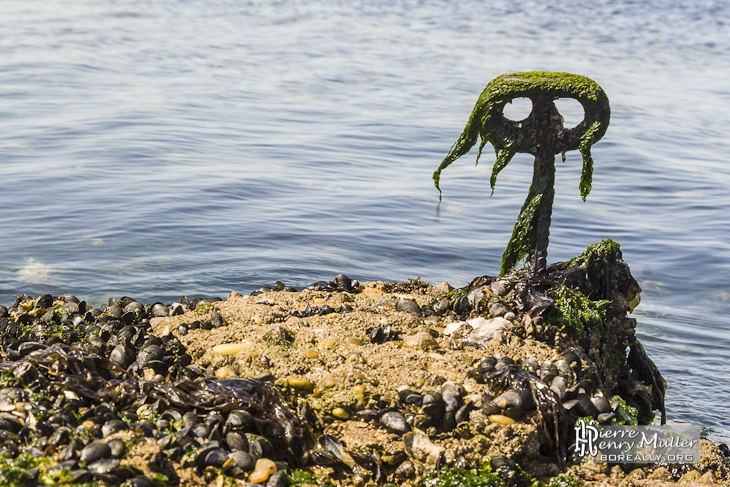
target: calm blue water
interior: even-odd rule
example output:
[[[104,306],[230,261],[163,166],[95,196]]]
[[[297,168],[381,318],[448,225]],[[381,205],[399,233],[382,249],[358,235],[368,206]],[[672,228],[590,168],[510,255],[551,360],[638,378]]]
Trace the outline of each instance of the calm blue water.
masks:
[[[10,304],[18,293],[73,293],[96,304],[125,294],[147,301],[248,292],[277,280],[298,287],[342,273],[359,280],[421,278],[462,286],[477,275],[495,274],[532,175],[531,157],[519,156],[500,175],[494,197],[489,197],[488,180],[493,158],[488,149],[476,168],[472,154],[456,162],[442,175],[443,203],[429,178],[462,130],[485,83],[505,72],[531,70],[569,71],[591,77],[607,91],[612,105],[611,127],[595,149],[594,190],[584,204],[579,196],[580,155],[573,153],[558,167],[549,261],[565,260],[605,237],[617,240],[643,289],[638,335],[670,383],[667,401],[669,418],[715,428],[714,438],[729,439],[730,355],[730,89],[730,4],[725,1],[598,1],[528,2],[463,0],[384,1],[48,0],[0,0],[0,303]],[[583,116],[575,104],[557,104],[570,125]],[[517,102],[511,114],[519,120],[529,111]]]

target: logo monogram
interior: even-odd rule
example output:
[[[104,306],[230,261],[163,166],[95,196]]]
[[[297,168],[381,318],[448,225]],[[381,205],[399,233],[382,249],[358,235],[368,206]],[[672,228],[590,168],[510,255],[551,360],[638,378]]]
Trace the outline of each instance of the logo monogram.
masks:
[[[587,424],[583,419],[579,419],[576,423],[575,429],[576,433],[576,453],[582,457],[588,454],[595,457],[599,451],[595,443],[599,437],[599,433],[596,427],[596,421],[592,420]]]

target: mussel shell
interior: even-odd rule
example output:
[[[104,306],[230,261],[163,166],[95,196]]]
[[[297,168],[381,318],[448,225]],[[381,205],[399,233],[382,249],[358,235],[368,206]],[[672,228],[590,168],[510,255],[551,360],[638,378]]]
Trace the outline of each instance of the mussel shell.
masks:
[[[518,408],[524,410],[529,409],[533,403],[531,394],[525,391],[511,389],[501,394],[495,398],[493,402],[502,409],[511,408]]]
[[[99,440],[93,441],[83,448],[80,454],[80,460],[84,462],[91,463],[101,459],[107,458],[111,456],[111,449],[107,444]]]
[[[461,314],[467,312],[471,310],[471,305],[467,296],[462,296],[455,299],[453,303],[452,308],[456,314]]]
[[[87,463],[86,469],[95,474],[107,474],[109,473],[120,465],[120,460],[112,458],[106,458],[91,462]]]
[[[601,396],[596,396],[591,398],[591,401],[596,408],[599,413],[608,413],[613,411],[609,402],[605,397]]]
[[[407,312],[414,315],[419,317],[423,316],[423,312],[419,306],[414,300],[408,299],[399,299],[396,303],[396,311]]]
[[[229,457],[235,461],[235,466],[239,468],[244,471],[250,471],[254,469],[255,463],[255,459],[248,452],[244,451],[235,451],[231,453],[230,452]]]
[[[565,396],[566,392],[566,383],[565,379],[561,376],[557,376],[550,382],[550,388],[558,397],[561,401]]]
[[[389,432],[401,435],[407,433],[410,429],[405,417],[403,414],[397,411],[389,411],[380,416],[380,424],[386,428]]]

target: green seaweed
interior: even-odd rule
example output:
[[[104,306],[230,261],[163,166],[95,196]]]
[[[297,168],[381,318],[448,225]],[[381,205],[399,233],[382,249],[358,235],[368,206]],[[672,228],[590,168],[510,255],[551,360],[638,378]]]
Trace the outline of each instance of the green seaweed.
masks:
[[[469,470],[457,468],[444,467],[430,474],[420,485],[422,487],[506,487],[507,483],[500,475],[491,471],[488,467],[479,469]]]
[[[546,487],[578,487],[579,484],[576,478],[569,474],[562,474],[552,479],[551,483]]]
[[[517,152],[534,154],[535,158],[535,169],[530,191],[515,225],[512,237],[503,256],[501,275],[505,274],[526,257],[532,257],[530,264],[536,273],[545,270],[550,221],[554,192],[554,156],[568,151],[580,150],[583,165],[579,187],[581,197],[584,202],[592,187],[593,161],[590,147],[604,136],[610,120],[610,110],[607,96],[598,84],[583,76],[562,72],[558,73],[535,71],[504,74],[491,81],[480,95],[463,132],[432,176],[441,199],[440,173],[457,159],[470,151],[480,138],[477,165],[486,142],[491,143],[497,153],[490,179],[491,193],[493,194],[498,174],[507,166]],[[566,97],[575,99],[584,107],[585,117],[575,128],[564,128],[562,117],[555,107],[553,100]],[[519,97],[529,97],[534,105],[527,119],[519,121],[508,120],[503,113],[506,104]]]
[[[70,487],[98,487],[98,482],[72,484],[69,470],[61,469],[51,470],[57,463],[51,458],[43,457],[37,458],[27,452],[22,452],[15,459],[4,452],[0,454],[0,487],[16,487],[26,485],[38,485],[49,486],[62,485]]]
[[[638,410],[635,408],[627,405],[625,400],[617,395],[611,398],[609,402],[619,402],[619,406],[616,410],[616,417],[613,418],[611,423],[619,425],[638,425]]]
[[[558,316],[554,316],[549,319],[550,324],[556,326],[559,332],[564,332],[574,336],[580,335],[585,329],[587,324],[598,324],[605,323],[607,309],[611,300],[603,300],[593,301],[582,293],[577,292],[573,292],[564,285],[560,285],[553,293],[554,303],[559,312]]]
[[[325,487],[335,487],[335,484],[329,481],[317,476],[310,472],[296,469],[289,473],[285,473],[288,487],[306,487],[310,486]]]
[[[598,243],[588,246],[586,250],[578,256],[570,260],[570,264],[580,266],[587,262],[593,254],[599,257],[604,258],[607,254],[621,251],[620,250],[620,244],[610,239],[605,239]]]

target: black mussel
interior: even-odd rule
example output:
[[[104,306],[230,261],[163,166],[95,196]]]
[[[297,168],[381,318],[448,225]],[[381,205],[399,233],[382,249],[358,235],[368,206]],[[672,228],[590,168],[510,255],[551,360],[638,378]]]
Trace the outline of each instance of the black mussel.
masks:
[[[314,465],[322,466],[335,465],[339,463],[341,459],[337,455],[330,451],[323,449],[313,449],[310,453],[311,460]]]
[[[188,365],[181,369],[183,376],[193,380],[204,376],[204,372],[198,367],[193,365]]]
[[[218,467],[222,466],[228,458],[228,454],[221,448],[217,446],[210,446],[212,447],[203,448],[198,451],[195,457],[194,462],[195,466],[202,468],[209,466]]]
[[[355,286],[353,286],[353,281],[348,277],[342,274],[335,277],[331,284],[336,290],[341,291],[351,292]]]
[[[444,297],[439,301],[432,306],[433,312],[435,314],[439,316],[440,316],[447,312],[449,308],[449,302],[448,298]]]
[[[71,315],[75,315],[82,312],[80,308],[79,304],[78,304],[74,302],[67,302],[60,307],[60,309],[63,313],[64,314],[68,316]]]
[[[423,312],[419,306],[414,300],[408,299],[399,299],[396,303],[396,310],[409,313],[419,317],[423,316]]]
[[[82,450],[80,454],[80,460],[84,462],[91,463],[101,459],[107,458],[111,456],[111,449],[107,444],[99,440],[94,440],[85,447]]]
[[[446,382],[441,386],[441,391],[442,397],[447,394],[449,394],[454,397],[460,399],[466,395],[466,391],[463,386],[457,383],[451,382]]]
[[[484,384],[484,374],[494,370],[490,370],[479,367],[471,369],[467,372],[467,377],[474,380],[479,384]]]
[[[46,294],[40,297],[39,297],[37,301],[36,300],[35,308],[45,309],[51,307],[53,304],[53,300],[54,302],[52,295],[48,294]]]
[[[113,419],[104,423],[102,427],[102,433],[104,437],[108,436],[110,435],[127,429],[127,423],[119,419]]]
[[[379,414],[379,411],[372,409],[363,409],[355,413],[355,416],[362,421],[368,422],[376,419]]]
[[[141,303],[134,301],[126,305],[123,309],[123,313],[132,313],[135,317],[139,318],[146,317],[145,306]]]
[[[170,312],[168,307],[161,303],[154,303],[151,308],[151,316],[158,317],[165,317],[169,316]]]
[[[410,428],[403,414],[397,411],[389,411],[380,416],[380,424],[386,428],[389,432],[402,435],[408,432]]]
[[[170,313],[169,311],[170,316],[176,316],[184,314],[186,311],[186,309],[184,305],[180,303],[173,303],[170,307]]]
[[[111,440],[107,443],[110,448],[111,456],[115,458],[119,458],[123,457],[126,452],[126,446],[123,440],[119,439],[120,438],[116,438]]]
[[[273,290],[278,292],[283,291],[286,287],[286,286],[283,282],[279,281],[276,281],[274,285]]]
[[[107,314],[115,318],[121,318],[123,315],[123,309],[121,306],[114,304],[116,305],[109,306],[106,311]]]
[[[318,291],[329,291],[333,290],[329,283],[324,281],[317,281],[315,282],[311,283],[308,289]]]
[[[467,296],[462,296],[456,298],[453,303],[452,308],[454,312],[458,314],[462,314],[471,311],[471,306]]]
[[[213,326],[213,327],[218,328],[227,324],[225,320],[222,316],[218,311],[212,311],[211,316],[211,322]]]
[[[61,426],[55,430],[48,440],[48,444],[53,445],[57,447],[64,445],[69,445],[70,439],[71,441],[72,430],[65,426]]]
[[[254,419],[251,414],[244,410],[232,410],[229,414],[225,424],[226,428],[234,430],[252,431],[254,427]]]
[[[474,405],[471,403],[467,403],[458,409],[455,414],[455,420],[457,425],[463,422],[468,422],[470,418],[469,417],[469,413],[474,409]]]
[[[192,412],[186,412],[182,417],[182,423],[184,427],[190,427],[196,424],[203,422],[203,419],[198,415]]]
[[[16,364],[13,368],[13,373],[17,378],[22,379],[25,384],[29,384],[36,380],[39,377],[39,373],[36,367],[30,362],[21,362]]]
[[[602,413],[597,415],[597,420],[599,424],[606,425],[611,424],[611,422],[615,416],[615,412],[608,412],[606,413]]]
[[[490,459],[490,465],[493,471],[499,474],[506,482],[511,487],[519,487],[526,486],[527,482],[517,464],[506,456],[504,455],[496,455]]]
[[[587,394],[580,394],[577,399],[577,403],[575,409],[579,416],[589,416],[595,418],[598,416],[599,412],[591,400],[590,396]]]
[[[237,432],[228,432],[225,436],[225,442],[231,450],[235,451],[237,450],[244,451],[248,451],[248,440],[246,436]]]
[[[515,361],[511,358],[507,356],[501,356],[497,361],[495,365],[495,370],[500,370],[507,366],[507,365],[511,365],[515,363]]]
[[[596,408],[599,413],[607,413],[612,412],[612,408],[610,402],[605,397],[601,396],[596,396],[591,398],[591,401]]]
[[[140,477],[135,477],[127,480],[127,485],[130,487],[155,487],[158,485],[157,482],[147,477],[139,476]]]
[[[105,458],[107,459],[102,459],[92,462],[87,462],[86,470],[87,469],[94,474],[107,474],[111,472],[115,469],[120,465],[120,460],[113,458]]]
[[[414,464],[410,460],[406,460],[399,465],[396,470],[394,474],[397,478],[404,479],[409,479],[415,477],[416,471]]]
[[[80,469],[76,470],[73,470],[70,475],[70,479],[73,484],[79,483],[80,484],[89,482],[93,480],[93,477],[90,471],[86,469]]]
[[[248,452],[244,451],[235,451],[231,453],[230,452],[229,457],[235,461],[235,466],[243,471],[247,472],[253,470],[255,463],[254,459]]]
[[[62,461],[75,460],[78,456],[76,453],[76,446],[73,442],[62,449],[58,455],[58,459]]]
[[[204,298],[196,298],[190,302],[188,306],[191,310],[195,310],[199,305],[209,305],[210,301]]]
[[[137,301],[133,298],[126,296],[122,296],[117,302],[117,304],[123,308],[132,303]]]
[[[164,349],[158,345],[149,345],[142,348],[137,356],[137,363],[141,366],[145,366],[148,362],[156,360],[161,360],[165,353]]]
[[[502,409],[502,414],[515,419],[519,419],[523,416],[525,412],[529,410],[533,404],[532,397],[530,393],[526,391],[516,390],[508,390],[494,399],[494,403]]]
[[[254,448],[260,449],[263,457],[267,457],[268,458],[272,456],[274,451],[274,447],[272,443],[265,437],[251,434],[249,442],[249,449]]]
[[[482,411],[485,416],[488,416],[496,414],[501,414],[501,408],[495,404],[491,398],[488,400],[483,400],[482,407]]]
[[[491,372],[492,371],[493,371],[495,366],[497,362],[497,358],[496,358],[492,356],[487,356],[489,357],[484,357],[480,362],[480,363],[479,367],[487,369]]]
[[[419,394],[415,393],[411,394],[409,394],[404,400],[403,402],[407,404],[414,405],[418,407],[421,407],[423,403],[423,396]]]
[[[134,350],[131,346],[125,345],[120,344],[115,347],[110,354],[109,357],[110,360],[125,369],[135,362],[136,356]]]
[[[377,343],[375,344],[383,343],[387,341],[391,341],[398,340],[401,332],[391,329],[390,325],[385,325],[367,329],[367,333],[370,339],[371,343]]]
[[[21,357],[24,357],[29,354],[36,351],[47,348],[47,345],[37,342],[25,342],[20,344],[17,348],[17,350]]]
[[[191,432],[193,437],[200,438],[207,438],[211,432],[210,428],[206,425],[202,423],[198,423],[191,426]]]

